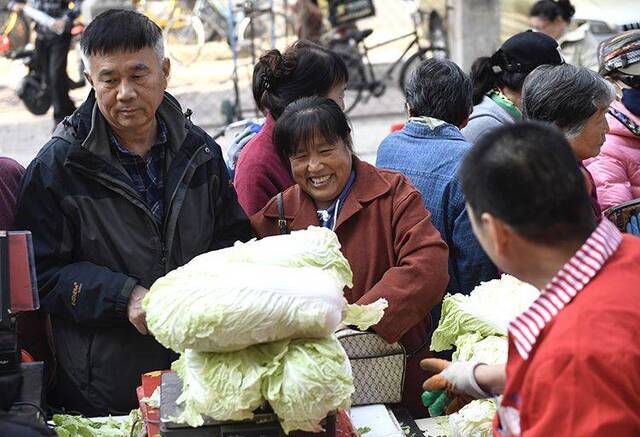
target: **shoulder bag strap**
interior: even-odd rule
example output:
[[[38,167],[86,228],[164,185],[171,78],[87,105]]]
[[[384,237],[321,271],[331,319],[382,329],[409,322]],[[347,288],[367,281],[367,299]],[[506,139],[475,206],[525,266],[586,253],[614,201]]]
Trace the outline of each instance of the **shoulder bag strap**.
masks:
[[[278,221],[278,226],[280,235],[289,234],[289,230],[284,215],[283,197],[283,193],[281,191],[277,196],[277,205],[279,218]]]

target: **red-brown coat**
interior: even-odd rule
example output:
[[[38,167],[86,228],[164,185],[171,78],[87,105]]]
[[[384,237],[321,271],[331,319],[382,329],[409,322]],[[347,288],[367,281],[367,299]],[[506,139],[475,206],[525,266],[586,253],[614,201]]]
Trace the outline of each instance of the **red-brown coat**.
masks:
[[[420,194],[402,174],[378,169],[354,157],[356,178],[350,193],[340,211],[335,230],[342,247],[342,252],[349,261],[353,274],[353,289],[345,289],[345,297],[351,303],[368,304],[382,297],[388,300],[389,305],[381,322],[373,329],[389,343],[400,340],[412,357],[409,359],[403,399],[403,404],[416,414],[426,415],[426,410],[420,403],[422,381],[430,376],[419,368],[419,360],[428,356],[431,328],[429,311],[442,299],[448,280],[447,266],[448,248],[430,221],[430,214],[425,208]],[[315,203],[297,184],[283,193],[284,215],[290,231],[305,229],[311,225],[318,225]],[[250,218],[258,238],[279,234],[277,202],[274,198],[258,213]]]

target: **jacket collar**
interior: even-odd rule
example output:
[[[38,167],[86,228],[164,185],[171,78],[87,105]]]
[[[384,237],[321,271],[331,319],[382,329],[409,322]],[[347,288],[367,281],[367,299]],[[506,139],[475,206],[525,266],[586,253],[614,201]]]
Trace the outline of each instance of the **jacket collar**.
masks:
[[[81,148],[122,170],[121,165],[113,155],[109,139],[108,123],[100,111],[97,104],[93,89],[85,101],[72,116],[64,120],[53,133],[53,137],[58,137],[73,143],[79,143]],[[191,123],[187,117],[191,113],[183,114],[180,105],[174,97],[165,92],[164,97],[156,113],[165,123],[167,130],[169,154],[174,156],[179,151],[187,136]]]
[[[343,223],[362,209],[368,203],[384,195],[391,190],[391,185],[384,179],[376,168],[354,156],[353,161],[356,177],[350,193],[340,211],[336,225],[336,230]],[[285,196],[284,218],[290,221],[293,229],[305,228],[311,223],[318,223],[317,210],[312,198],[307,194],[297,184],[290,188]],[[264,216],[277,219],[279,217],[276,198],[272,198],[265,208]]]
[[[531,306],[509,324],[508,330],[512,337],[516,349],[523,360],[527,360],[537,342],[540,335],[549,322],[572,301],[579,292],[597,275],[609,259],[617,250],[622,240],[622,235],[609,220],[603,219],[598,226],[572,258],[559,270]]]
[[[466,141],[459,128],[451,124],[444,122],[438,126],[432,127],[418,121],[409,119],[402,131],[408,135],[414,137],[423,138],[444,139],[448,139]]]
[[[558,46],[566,42],[577,42],[582,40],[586,38],[589,31],[589,27],[590,27],[589,23],[585,23],[578,27],[573,30],[566,33],[558,38]]]

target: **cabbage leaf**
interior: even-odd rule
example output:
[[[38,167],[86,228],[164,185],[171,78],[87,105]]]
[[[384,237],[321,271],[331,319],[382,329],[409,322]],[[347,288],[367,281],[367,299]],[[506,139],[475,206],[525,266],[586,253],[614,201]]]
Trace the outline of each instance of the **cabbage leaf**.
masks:
[[[456,339],[455,343],[456,349],[453,353],[452,357],[454,361],[472,361],[481,362],[487,364],[502,364],[507,362],[508,354],[508,342],[507,337],[501,336],[490,336],[483,338],[478,332],[462,335]]]
[[[492,335],[507,336],[508,323],[528,308],[539,295],[539,291],[531,285],[518,280],[512,276],[504,274],[501,278],[483,283],[475,288],[468,296],[460,294],[447,295],[443,302],[440,322],[432,337],[431,350],[436,351],[449,350],[459,336],[470,333],[478,333],[483,337]]]
[[[253,411],[261,405],[264,399],[261,393],[263,378],[277,367],[288,348],[288,340],[261,345],[256,345],[240,351],[227,353],[206,353],[187,350],[172,366],[182,381],[183,385],[182,393],[176,403],[184,408],[181,413],[175,420],[180,423],[186,423],[194,427],[203,425],[205,416],[222,421],[251,419],[254,415]]]
[[[493,436],[492,421],[496,411],[496,402],[492,399],[480,399],[471,402],[463,407],[457,412],[449,416],[449,435],[453,437],[489,437]]]
[[[287,434],[293,430],[316,432],[323,431],[320,423],[330,411],[349,408],[351,404],[351,396],[354,391],[353,379],[349,360],[338,339],[334,335],[326,338],[314,340],[296,340],[292,341],[279,366],[267,377],[263,386],[263,393],[280,420],[282,428]]]

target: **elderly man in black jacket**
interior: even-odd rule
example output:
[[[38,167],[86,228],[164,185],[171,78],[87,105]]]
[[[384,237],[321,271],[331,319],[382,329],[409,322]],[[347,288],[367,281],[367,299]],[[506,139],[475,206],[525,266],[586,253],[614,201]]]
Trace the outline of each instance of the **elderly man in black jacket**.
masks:
[[[51,316],[57,360],[57,382],[51,401],[55,404],[91,415],[128,413],[136,404],[135,389],[142,373],[169,367],[175,356],[148,335],[141,300],[156,279],[202,253],[231,245],[237,240],[245,241],[251,237],[250,225],[236,198],[218,145],[183,113],[177,101],[165,91],[170,70],[169,60],[164,57],[161,30],[146,17],[135,12],[111,10],[97,17],[86,29],[81,42],[87,68],[86,77],[93,89],[87,100],[59,127],[28,168],[22,182],[16,221],[19,228],[32,230],[42,308]]]

